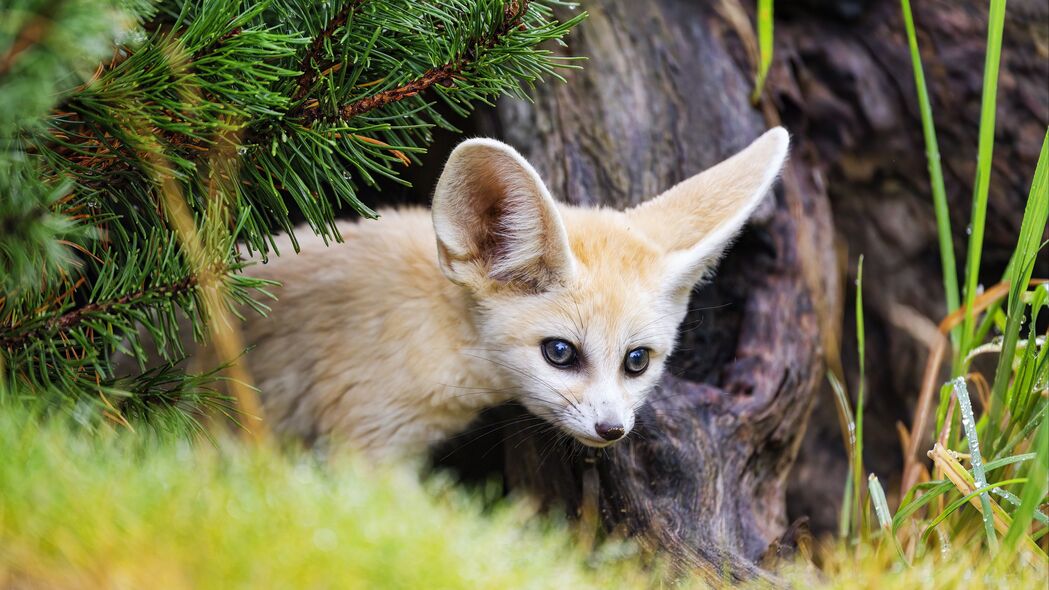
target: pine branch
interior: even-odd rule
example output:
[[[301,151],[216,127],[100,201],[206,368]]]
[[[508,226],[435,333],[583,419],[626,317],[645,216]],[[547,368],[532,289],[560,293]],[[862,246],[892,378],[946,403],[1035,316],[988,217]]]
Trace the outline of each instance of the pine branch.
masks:
[[[499,28],[488,35],[472,39],[468,43],[467,56],[428,70],[421,76],[405,84],[359,100],[343,106],[332,122],[346,121],[424,92],[437,84],[445,84],[458,76],[472,64],[479,49],[490,48],[497,44],[503,36],[522,25],[522,19],[527,10],[529,0],[513,0],[504,8],[503,23]],[[320,102],[316,101],[309,101],[300,106],[300,112],[307,127],[324,118],[319,111]]]
[[[297,82],[297,88],[292,97],[293,102],[302,99],[310,89],[316,80],[317,68],[313,68],[313,61],[320,61],[320,54],[327,40],[331,38],[338,29],[347,23],[350,17],[366,0],[353,0],[331,19],[322,31],[317,34],[303,58],[301,68],[303,72]]]
[[[133,168],[136,162],[129,159],[115,159],[109,156],[127,147],[134,151],[138,146],[125,144],[106,132],[102,132],[93,139],[87,139],[83,144],[57,143],[56,152],[66,158],[71,165],[96,172],[103,176]],[[162,132],[155,134],[155,139],[170,150],[190,150],[203,155],[214,142],[213,137],[191,135],[175,132]],[[181,67],[188,69],[192,67],[195,61],[220,49],[224,44],[243,33],[243,27],[235,26],[203,48],[186,57]],[[108,64],[101,64],[92,78],[92,82],[100,79],[103,75],[112,71],[135,55],[134,51],[126,47],[121,51],[117,52]],[[67,110],[69,103],[64,101],[57,105],[53,112],[54,117],[63,119],[67,124],[76,123],[78,118],[85,118],[83,114],[75,109]],[[171,120],[177,120],[185,115],[165,108],[158,114]],[[201,98],[212,102],[218,99],[206,90],[201,90]],[[122,127],[132,127],[135,122],[118,117]],[[64,139],[61,128],[57,128],[57,139]],[[90,82],[77,89],[82,91],[87,89]],[[76,99],[76,93],[71,93],[67,99]],[[112,188],[107,179],[106,186]],[[115,164],[120,167],[114,170]]]
[[[115,172],[112,167],[120,163],[123,170],[133,167],[133,162],[104,157],[120,150],[120,144],[107,144],[105,140],[112,138],[104,134],[98,139],[90,140],[80,145],[58,145],[57,152],[68,160],[71,165],[106,173]],[[350,17],[366,0],[352,0],[328,22],[324,29],[317,34],[303,58],[301,66],[302,73],[297,80],[297,89],[292,98],[292,103],[301,99],[316,80],[317,71],[311,64],[320,59],[320,53],[326,41],[331,38],[338,29],[347,23]],[[186,149],[204,152],[211,141],[209,137],[188,137],[179,133],[161,133],[157,139],[172,149]],[[186,60],[188,64],[220,48],[222,44],[243,32],[242,27],[234,27],[207,46],[196,52]],[[115,55],[109,63],[100,65],[92,80],[96,80],[127,60],[134,54],[128,47]],[[71,121],[80,116],[78,112],[64,112],[68,103],[62,102],[55,107],[54,115]],[[37,31],[35,38],[43,36],[39,26],[26,26],[26,31]],[[46,22],[42,16],[34,19],[33,23]],[[0,74],[2,74],[4,61],[0,57]],[[179,114],[168,112],[166,116],[176,118]],[[78,89],[86,89],[86,84]],[[28,32],[22,35],[28,38]]]
[[[505,93],[516,94],[516,83],[530,82],[560,64],[534,46],[543,40],[561,38],[581,17],[560,24],[550,19],[547,7],[519,0],[502,3],[497,16],[488,12],[494,3],[479,0],[477,5],[429,3],[349,1],[316,29],[305,50],[296,50],[294,37],[258,25],[280,17],[255,11],[250,18],[233,10],[210,20],[227,22],[227,29],[194,46],[192,29],[150,40],[112,70],[105,71],[61,112],[55,112],[52,136],[39,150],[50,150],[61,159],[55,163],[76,177],[85,197],[103,203],[113,193],[132,198],[139,213],[157,209],[137,152],[146,144],[163,151],[173,162],[188,194],[201,163],[217,137],[234,130],[242,139],[241,153],[255,152],[238,188],[236,200],[253,206],[255,212],[245,234],[252,251],[268,252],[267,236],[278,230],[292,233],[290,222],[279,214],[294,202],[317,234],[338,239],[331,224],[337,204],[349,205],[366,217],[375,214],[356,198],[358,183],[376,185],[375,175],[399,181],[395,168],[413,160],[433,125],[453,129],[430,104],[415,97],[435,87],[443,87],[438,96],[460,115],[474,103]],[[146,96],[139,102],[122,106],[132,88],[171,87],[183,71],[189,74],[186,84],[202,99],[191,105],[173,95]],[[359,75],[400,80],[408,72],[418,71],[407,80],[376,92],[359,92],[375,83],[355,84]],[[272,64],[257,71],[245,70],[242,74],[204,65],[239,61]],[[317,168],[335,170],[357,169],[356,179],[316,175]],[[455,58],[443,64],[416,70],[426,61],[451,50]],[[280,45],[297,54],[294,71],[278,54]],[[231,103],[230,88],[243,87],[236,97],[245,107]],[[270,103],[255,104],[263,92],[276,95]],[[273,57],[268,60],[252,53],[265,46]],[[389,44],[371,57],[372,43]],[[179,55],[174,66],[157,56]],[[354,120],[379,111],[382,116],[361,122]],[[177,38],[184,51],[165,48]],[[332,85],[317,85],[318,80],[333,75]],[[404,10],[418,5],[419,15],[405,15]],[[145,226],[163,220],[143,216]],[[291,86],[282,82],[286,74],[294,74]],[[148,138],[138,137],[136,130],[149,130]],[[341,67],[354,71],[334,77]],[[422,30],[435,41],[421,41]],[[109,210],[126,219],[126,210]],[[287,1],[287,9],[299,5],[293,0]],[[287,30],[303,28],[300,22]]]
[[[106,301],[89,303],[58,316],[50,318],[41,324],[29,330],[19,331],[19,326],[10,326],[12,334],[0,339],[0,348],[13,348],[31,339],[47,336],[52,337],[59,333],[68,331],[76,327],[92,314],[107,313],[119,307],[141,305],[145,299],[165,298],[188,294],[211,281],[202,281],[196,276],[188,276],[173,283],[159,286],[151,285],[131,293]],[[216,266],[216,273],[226,273],[225,268]],[[218,276],[209,273],[210,277]]]

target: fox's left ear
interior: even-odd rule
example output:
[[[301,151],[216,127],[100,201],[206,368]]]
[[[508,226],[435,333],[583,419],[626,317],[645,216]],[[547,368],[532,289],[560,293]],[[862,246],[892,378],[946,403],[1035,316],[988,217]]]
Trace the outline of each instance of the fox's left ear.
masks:
[[[628,211],[632,223],[663,246],[668,254],[668,282],[670,287],[690,290],[710,268],[740,230],[769,190],[780,172],[788,152],[789,138],[787,131],[780,126],[768,131],[740,152],[703,172],[676,185],[659,196]]]
[[[477,290],[493,287],[517,287],[540,292],[564,281],[574,273],[575,264],[561,216],[553,199],[537,173],[529,163],[509,145],[489,139],[470,139],[460,144],[450,155],[436,187],[432,207],[439,262],[446,277],[458,284]]]

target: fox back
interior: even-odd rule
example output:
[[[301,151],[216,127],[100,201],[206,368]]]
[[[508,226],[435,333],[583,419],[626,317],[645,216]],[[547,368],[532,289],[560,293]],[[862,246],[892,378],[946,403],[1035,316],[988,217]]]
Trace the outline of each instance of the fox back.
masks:
[[[585,445],[603,447],[630,435],[637,410],[658,382],[673,348],[692,288],[703,279],[775,181],[787,153],[788,133],[777,127],[729,159],[627,211],[575,207],[555,202],[534,169],[511,147],[489,139],[465,140],[451,154],[436,188],[431,210],[384,211],[380,220],[339,225],[345,243],[328,247],[317,238],[301,242],[299,255],[279,257],[251,269],[251,274],[282,282],[269,315],[247,319],[243,337],[252,348],[245,359],[261,393],[266,418],[277,431],[316,443],[348,445],[375,456],[413,455],[465,428],[483,408],[511,400]],[[288,237],[277,246],[290,249]]]

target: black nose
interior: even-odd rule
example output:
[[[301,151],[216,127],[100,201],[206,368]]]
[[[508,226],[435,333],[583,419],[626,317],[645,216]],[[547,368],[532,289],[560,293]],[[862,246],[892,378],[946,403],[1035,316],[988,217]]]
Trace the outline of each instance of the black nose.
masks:
[[[594,427],[598,435],[605,440],[610,441],[614,441],[623,437],[625,432],[623,426],[619,424],[613,424],[599,423]]]

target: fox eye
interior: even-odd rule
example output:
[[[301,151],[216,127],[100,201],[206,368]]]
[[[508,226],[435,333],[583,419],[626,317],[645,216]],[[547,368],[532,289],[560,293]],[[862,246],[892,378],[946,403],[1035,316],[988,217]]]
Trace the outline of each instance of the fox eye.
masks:
[[[645,348],[635,348],[627,353],[624,360],[624,370],[628,375],[635,376],[642,374],[649,367],[649,350]]]
[[[577,353],[576,349],[572,344],[565,340],[556,338],[550,338],[543,341],[541,345],[541,349],[545,360],[553,366],[560,368],[567,368],[575,365],[577,361]]]

